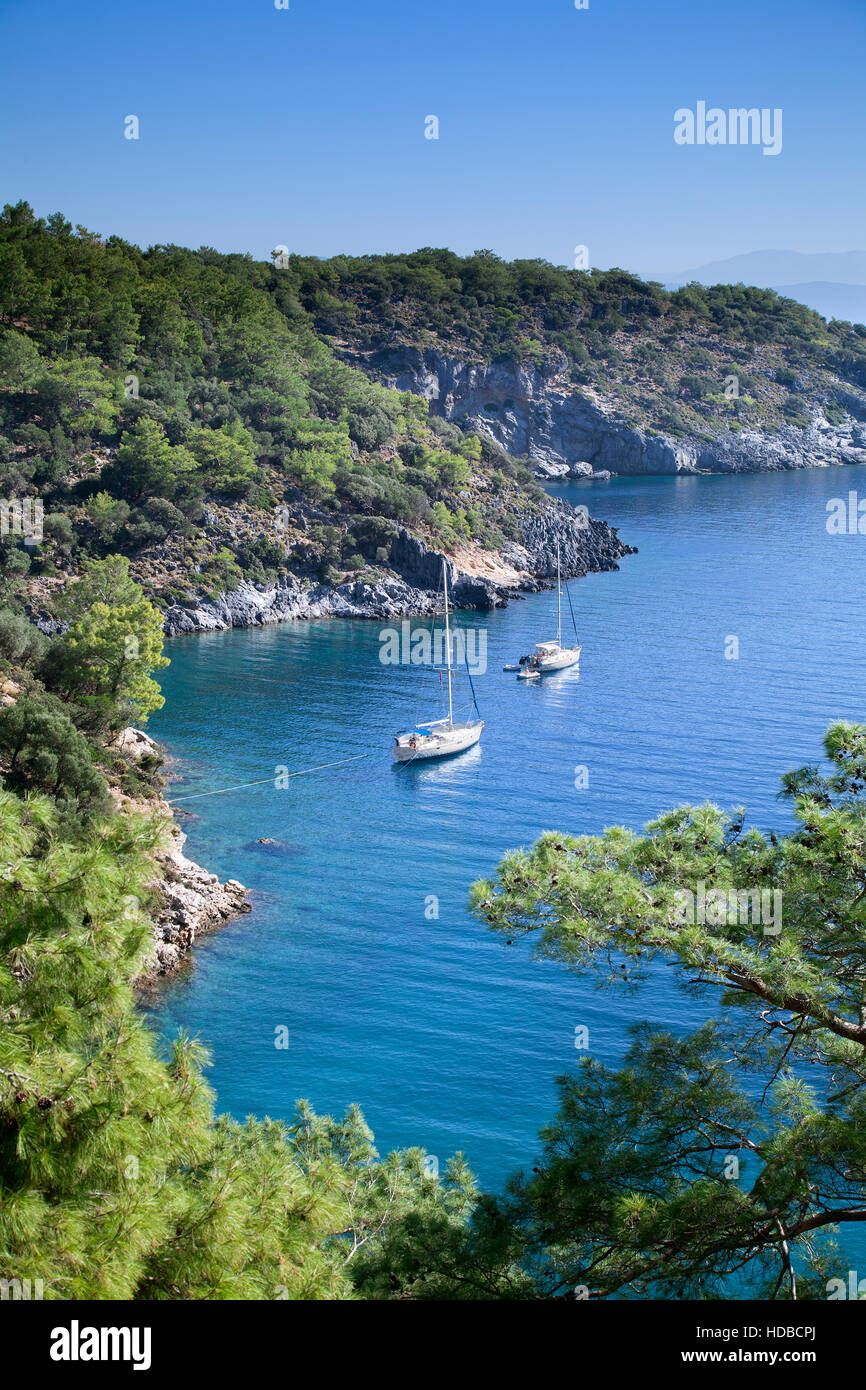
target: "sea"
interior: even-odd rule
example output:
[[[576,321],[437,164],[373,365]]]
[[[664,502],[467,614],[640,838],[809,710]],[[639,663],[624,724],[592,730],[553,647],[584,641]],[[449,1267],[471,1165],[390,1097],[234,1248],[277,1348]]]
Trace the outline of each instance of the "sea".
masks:
[[[393,645],[382,622],[328,620],[170,640],[171,666],[160,676],[167,702],[148,727],[175,759],[171,788],[192,859],[250,889],[254,910],[197,943],[191,963],[160,989],[149,1007],[152,1023],[166,1041],[184,1028],[207,1045],[219,1110],[291,1119],[300,1097],[325,1114],[360,1105],[381,1152],[418,1146],[440,1167],[461,1150],[482,1185],[492,1191],[538,1159],[540,1130],[556,1113],[556,1084],[588,1051],[611,1067],[619,1064],[641,1019],[683,1033],[718,1010],[716,998],[686,995],[669,966],[659,966],[636,994],[604,988],[597,979],[535,957],[528,937],[507,944],[468,911],[471,883],[493,875],[504,854],[550,830],[589,835],[614,824],[639,829],[662,811],[687,802],[746,807],[748,824],[785,831],[791,808],[777,796],[784,771],[822,759],[821,736],[833,719],[866,717],[865,534],[835,534],[827,522],[851,492],[866,498],[866,467],[750,475],[622,478],[550,488],[607,521],[637,550],[617,570],[572,581],[566,586],[583,651],[580,666],[532,684],[502,669],[556,630],[556,593],[543,591],[496,611],[461,614],[473,638],[473,683],[485,726],[480,746],[447,761],[396,766],[389,753],[394,733],[443,713],[446,688],[438,668],[383,661]],[[471,710],[472,693],[465,673],[455,679],[455,716]],[[571,610],[564,596],[565,638],[571,634]]]

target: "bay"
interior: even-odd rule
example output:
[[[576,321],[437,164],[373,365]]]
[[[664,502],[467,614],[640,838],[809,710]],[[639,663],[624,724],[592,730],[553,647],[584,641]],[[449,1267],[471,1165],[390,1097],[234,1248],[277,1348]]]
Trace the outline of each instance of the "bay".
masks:
[[[676,991],[669,970],[659,969],[636,997],[611,994],[549,962],[533,960],[526,941],[506,946],[465,910],[471,881],[492,874],[502,854],[550,829],[589,834],[613,823],[639,828],[655,814],[687,800],[746,806],[750,823],[785,829],[790,811],[775,798],[782,772],[819,758],[821,736],[833,718],[864,718],[864,536],[829,535],[826,503],[853,490],[866,497],[866,467],[731,477],[638,478],[550,488],[617,526],[623,539],[640,549],[615,571],[569,584],[583,650],[580,668],[528,684],[501,670],[537,641],[555,635],[556,594],[535,595],[492,614],[463,614],[463,621],[487,632],[487,671],[474,680],[486,726],[480,747],[444,763],[396,768],[388,752],[393,733],[439,710],[443,687],[430,669],[381,664],[379,623],[326,621],[173,640],[162,681],[167,703],[148,728],[177,757],[184,776],[171,793],[196,818],[185,821],[188,854],[222,877],[237,877],[254,892],[255,912],[197,943],[192,967],[162,988],[150,1013],[166,1038],[185,1027],[208,1044],[214,1062],[209,1076],[223,1111],[289,1118],[302,1095],[323,1113],[359,1103],[383,1151],[418,1144],[441,1162],[461,1148],[483,1184],[494,1189],[538,1152],[537,1131],[554,1113],[556,1077],[576,1063],[575,1028],[586,1026],[593,1055],[615,1065],[628,1045],[628,1024],[645,1017],[679,1030],[698,1024],[713,1007]],[[298,770],[359,755],[359,760],[273,786],[275,768]],[[275,1048],[276,1029],[289,1028],[290,1048]],[[463,711],[471,698],[464,678],[455,703]]]

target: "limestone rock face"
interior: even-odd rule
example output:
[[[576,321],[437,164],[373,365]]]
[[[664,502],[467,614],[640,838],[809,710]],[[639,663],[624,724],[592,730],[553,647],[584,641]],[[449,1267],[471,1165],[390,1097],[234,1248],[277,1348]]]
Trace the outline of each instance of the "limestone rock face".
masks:
[[[270,586],[246,583],[214,600],[202,600],[194,607],[173,605],[166,611],[164,625],[167,636],[236,628],[248,628],[293,620],[331,617],[385,620],[407,616],[429,616],[441,610],[440,588],[443,557],[448,567],[449,584],[456,607],[485,610],[503,606],[521,591],[532,592],[548,585],[556,570],[556,547],[560,547],[563,576],[567,578],[618,568],[618,560],[633,550],[620,541],[615,530],[564,502],[523,516],[518,540],[506,544],[500,553],[461,552],[457,561],[430,547],[402,527],[392,544],[388,561],[396,576],[374,584],[358,580],[333,587],[321,583],[306,587],[295,575]]]
[[[233,878],[222,884],[218,877],[187,858],[182,851],[186,836],[175,828],[171,847],[158,857],[165,876],[157,885],[163,904],[155,923],[155,962],[152,975],[170,974],[180,963],[199,937],[239,915],[252,911],[244,886]]]
[[[243,885],[233,878],[222,884],[218,877],[187,858],[183,852],[185,836],[173,822],[168,845],[156,857],[162,874],[155,885],[162,904],[154,924],[154,954],[140,983],[148,983],[160,976],[173,973],[190,951],[197,939],[241,914],[252,911]]]
[[[431,413],[486,435],[513,454],[532,458],[538,477],[662,474],[705,472],[734,473],[802,468],[866,462],[866,435],[861,398],[839,402],[852,413],[841,425],[830,424],[815,406],[808,428],[785,425],[776,433],[727,430],[714,440],[680,439],[628,427],[618,416],[615,403],[588,386],[578,391],[568,379],[566,355],[553,353],[544,365],[508,362],[471,362],[448,356],[438,349],[395,346],[360,361],[356,355],[349,358],[387,385],[419,394],[429,401]]]
[[[162,848],[153,856],[160,873],[152,885],[161,904],[153,924],[153,952],[138,982],[139,987],[151,984],[159,977],[173,973],[189,953],[196,939],[233,918],[252,910],[244,886],[233,878],[222,884],[219,878],[186,857],[183,851],[186,837],[173,819],[171,807],[163,800],[159,806],[168,823]],[[120,753],[137,761],[146,755],[160,756],[160,747],[149,735],[130,726],[120,732],[113,743]],[[130,801],[118,788],[113,791],[119,803]]]
[[[278,584],[269,586],[244,582],[236,589],[213,600],[202,600],[193,608],[173,604],[166,612],[164,626],[167,635],[174,636],[190,633],[262,626],[288,621],[332,617],[388,618],[409,613],[432,613],[435,609],[435,595],[414,589],[398,578],[373,585],[363,581],[356,581],[335,587],[319,584],[307,588],[295,576],[289,576]]]
[[[114,742],[114,746],[122,753],[138,762],[144,755],[159,756],[159,747],[152,738],[144,732],[130,726],[120,731]]]

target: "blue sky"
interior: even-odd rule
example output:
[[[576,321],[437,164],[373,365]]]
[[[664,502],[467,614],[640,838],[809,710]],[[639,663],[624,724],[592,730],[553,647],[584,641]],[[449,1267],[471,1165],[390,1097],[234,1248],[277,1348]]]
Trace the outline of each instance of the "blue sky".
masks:
[[[575,245],[587,244],[592,264],[659,273],[765,247],[842,251],[866,246],[864,165],[866,0],[593,0],[580,12],[571,0],[296,0],[283,12],[270,0],[88,0],[1,0],[0,15],[2,154],[0,185],[3,201],[29,200],[41,215],[59,209],[76,222],[144,244],[170,241],[267,255],[275,244],[318,255],[449,246],[461,253],[488,246],[505,256],[536,256],[571,265]],[[673,112],[702,100],[711,105],[783,108],[783,150],[776,158],[750,146],[676,146]],[[124,139],[124,116],[140,119],[140,140]],[[427,115],[440,118],[439,140],[423,138]]]

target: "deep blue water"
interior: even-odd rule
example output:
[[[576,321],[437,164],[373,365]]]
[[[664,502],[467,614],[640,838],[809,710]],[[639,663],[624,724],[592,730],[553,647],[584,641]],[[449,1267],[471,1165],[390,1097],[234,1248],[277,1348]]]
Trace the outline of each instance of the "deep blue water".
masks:
[[[555,594],[539,594],[493,614],[463,615],[488,631],[488,670],[475,681],[486,726],[481,747],[447,762],[397,769],[388,755],[392,734],[437,709],[442,687],[429,669],[381,665],[378,623],[330,621],[174,640],[162,681],[168,702],[149,728],[181,761],[186,780],[173,793],[196,817],[186,823],[189,854],[223,877],[237,877],[256,893],[254,912],[199,943],[192,968],[162,991],[155,1021],[168,1036],[185,1026],[210,1046],[219,1105],[233,1113],[289,1117],[299,1096],[332,1113],[358,1102],[375,1132],[380,1151],[416,1143],[441,1160],[462,1148],[482,1182],[494,1188],[537,1152],[537,1130],[555,1111],[554,1077],[575,1063],[574,1027],[588,1025],[592,1053],[615,1064],[626,1047],[628,1022],[644,1017],[682,1029],[700,1021],[712,1005],[683,996],[662,969],[636,997],[614,997],[549,963],[532,961],[527,943],[507,947],[466,912],[467,889],[511,847],[530,843],[546,828],[590,833],[614,822],[634,827],[685,799],[747,805],[752,822],[785,827],[788,809],[775,799],[781,773],[819,756],[821,735],[832,718],[865,716],[863,591],[865,536],[828,536],[826,503],[853,488],[866,496],[866,468],[747,477],[652,478],[556,488],[611,522],[640,553],[623,559],[620,571],[571,583],[583,654],[580,668],[529,687],[500,668],[555,630]],[[291,781],[289,791],[266,785],[183,802],[180,797],[270,778],[277,764],[299,769],[357,754],[364,760]],[[287,842],[277,854],[252,843],[260,836]],[[291,1032],[288,1051],[274,1048],[275,1028]],[[439,919],[424,917],[429,894],[439,898]],[[575,767],[588,769],[589,787],[575,790]],[[725,659],[726,641],[738,638],[739,659]]]

